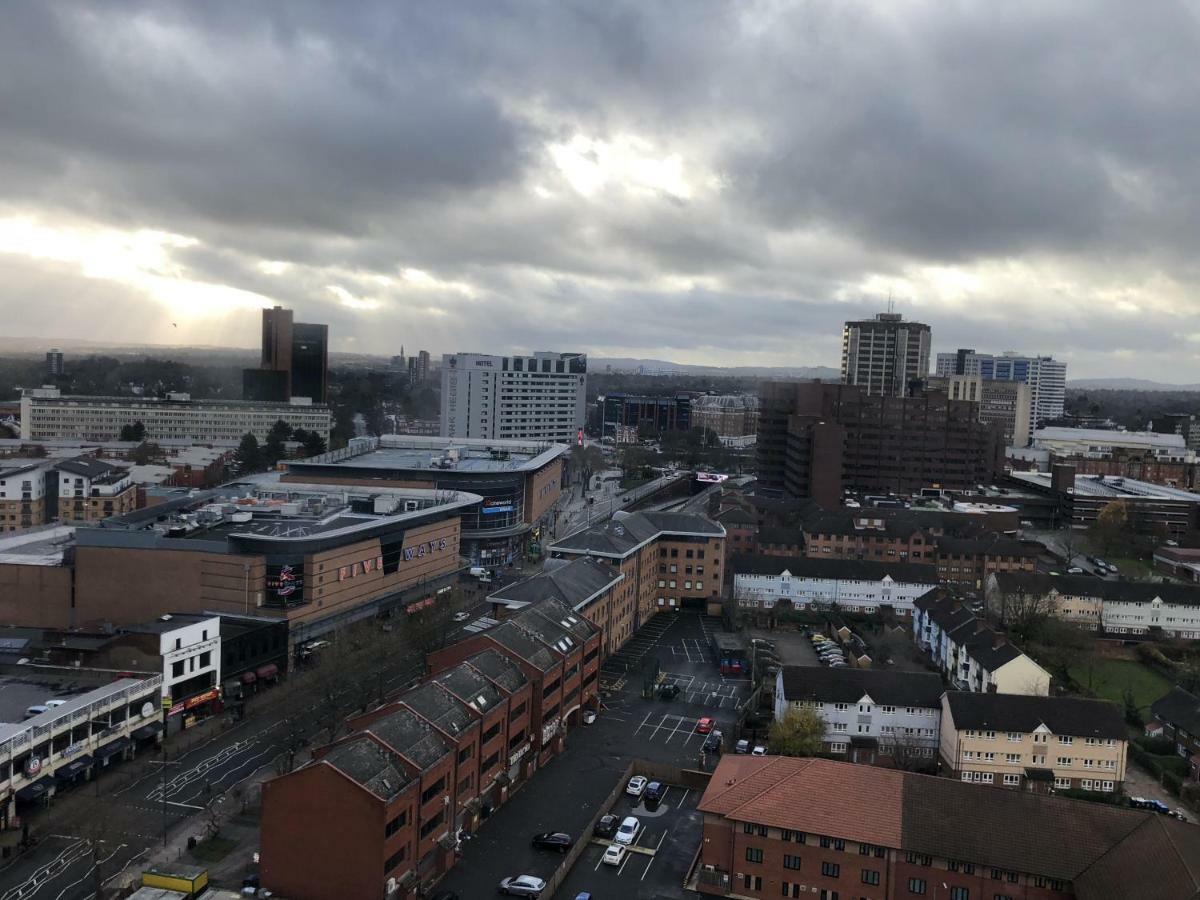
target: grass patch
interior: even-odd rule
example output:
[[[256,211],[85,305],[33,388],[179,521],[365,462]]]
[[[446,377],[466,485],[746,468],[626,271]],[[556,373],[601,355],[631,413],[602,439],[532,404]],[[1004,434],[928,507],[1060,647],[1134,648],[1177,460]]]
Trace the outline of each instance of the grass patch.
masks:
[[[1106,561],[1118,567],[1121,576],[1129,579],[1162,578],[1162,573],[1155,572],[1152,562],[1140,559],[1120,557],[1112,558],[1105,557]]]
[[[1131,689],[1139,711],[1145,713],[1151,704],[1167,693],[1172,686],[1169,680],[1162,675],[1137,661],[1094,656],[1090,660],[1072,667],[1069,671],[1072,679],[1083,688],[1103,699],[1110,700],[1123,705],[1123,695],[1126,688]]]
[[[216,863],[222,859],[238,846],[238,841],[218,836],[214,836],[201,842],[190,852],[199,861],[209,863]]]

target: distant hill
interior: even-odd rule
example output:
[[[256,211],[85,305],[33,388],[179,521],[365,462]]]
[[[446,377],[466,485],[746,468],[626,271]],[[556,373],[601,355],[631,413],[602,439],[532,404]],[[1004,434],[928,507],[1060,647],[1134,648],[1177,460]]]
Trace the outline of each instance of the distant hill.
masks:
[[[1071,380],[1067,382],[1067,388],[1077,390],[1123,390],[1146,391],[1200,391],[1200,384],[1170,384],[1135,378],[1097,378],[1088,379]]]
[[[716,375],[731,377],[786,378],[839,380],[840,370],[823,366],[804,367],[727,367],[684,364],[655,359],[611,358],[589,356],[588,364],[589,372],[601,374],[610,366],[613,372],[636,373],[640,370],[645,374]]]

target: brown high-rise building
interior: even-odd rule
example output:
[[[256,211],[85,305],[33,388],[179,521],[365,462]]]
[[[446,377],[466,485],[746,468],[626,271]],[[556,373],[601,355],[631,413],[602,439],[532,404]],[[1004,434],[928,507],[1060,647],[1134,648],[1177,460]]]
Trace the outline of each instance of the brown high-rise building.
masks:
[[[308,397],[315,403],[327,403],[328,325],[293,322],[293,310],[275,307],[263,310],[261,354],[259,369],[245,369],[243,375],[243,400],[287,402],[293,397]]]
[[[962,491],[993,480],[1002,465],[1002,444],[997,428],[979,421],[979,403],[951,399],[942,391],[922,391],[911,397],[877,396],[855,386],[815,383],[767,383],[762,386],[758,439],[759,481],[763,486],[797,497],[811,497],[830,509],[839,506],[844,491],[910,494],[932,487]]]

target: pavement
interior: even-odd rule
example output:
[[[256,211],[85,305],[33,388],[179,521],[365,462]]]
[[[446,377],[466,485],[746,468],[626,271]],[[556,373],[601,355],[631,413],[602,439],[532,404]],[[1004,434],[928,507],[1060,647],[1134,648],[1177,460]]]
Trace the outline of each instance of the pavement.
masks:
[[[293,741],[312,742],[320,726],[309,705],[287,692],[297,684],[287,682],[248,700],[246,718],[235,724],[222,715],[167,740],[166,772],[160,751],[144,752],[135,759],[116,763],[92,781],[52,799],[48,809],[27,814],[33,846],[0,869],[0,900],[91,900],[100,881],[109,889],[128,880],[152,863],[187,859],[187,839],[206,835],[212,803],[220,803],[217,816],[240,836],[236,854],[209,869],[216,886],[240,888],[240,878],[256,845],[256,824],[247,825],[243,805],[256,803],[255,786],[276,773],[275,764]],[[422,676],[423,658],[405,646],[403,631],[395,632],[396,652],[381,681],[389,693]],[[461,637],[487,604],[471,601],[472,620],[454,625],[447,640]],[[296,765],[303,761],[305,751],[301,750]]]
[[[644,759],[689,768],[698,768],[704,736],[695,731],[699,719],[709,717],[728,738],[739,713],[730,696],[744,700],[750,691],[747,679],[722,679],[711,656],[699,658],[696,644],[705,644],[716,620],[684,611],[654,616],[623,649],[631,669],[606,673],[602,707],[596,723],[569,731],[564,751],[536,773],[464,844],[462,859],[438,885],[470,898],[493,896],[502,877],[527,873],[548,879],[562,861],[560,855],[531,849],[531,835],[544,831],[565,831],[577,839],[633,759]],[[589,847],[572,871],[565,885],[581,883],[579,872],[612,882],[616,890],[597,895],[635,898],[692,897],[681,888],[684,873],[699,840],[699,823],[693,820],[695,796],[671,788],[660,815],[668,816],[649,833],[658,847],[653,865],[633,858],[620,873],[596,873],[594,851]],[[682,692],[674,701],[641,698],[641,668],[648,660],[657,660],[665,679],[707,686],[704,690]],[[716,762],[709,756],[705,763],[710,770]],[[573,900],[574,893],[557,894]]]

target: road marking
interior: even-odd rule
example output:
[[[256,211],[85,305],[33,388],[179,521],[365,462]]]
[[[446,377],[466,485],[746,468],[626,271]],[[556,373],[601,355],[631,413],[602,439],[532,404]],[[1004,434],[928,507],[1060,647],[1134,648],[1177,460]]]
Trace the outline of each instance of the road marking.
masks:
[[[175,801],[167,800],[162,802],[164,802],[168,805],[197,810],[201,810],[206,808],[202,806],[179,802]]]
[[[652,712],[647,712],[646,716],[642,723],[635,729],[634,736],[636,736],[640,731],[642,727],[644,727],[652,714]],[[653,739],[653,736],[650,737]]]

